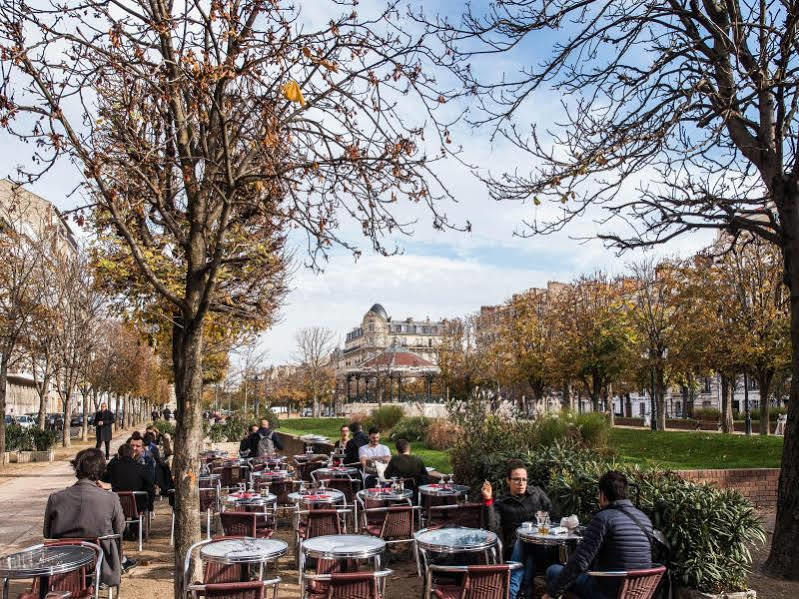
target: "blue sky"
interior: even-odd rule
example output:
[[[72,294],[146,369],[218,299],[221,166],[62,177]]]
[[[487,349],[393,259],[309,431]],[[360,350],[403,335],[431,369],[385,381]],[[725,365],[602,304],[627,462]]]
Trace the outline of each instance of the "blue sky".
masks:
[[[549,237],[525,239],[512,235],[534,211],[547,209],[516,203],[490,201],[485,188],[466,168],[450,160],[438,169],[459,203],[445,207],[454,222],[471,221],[472,233],[438,232],[431,228],[429,215],[424,210],[410,213],[418,220],[413,237],[399,239],[403,254],[386,258],[365,253],[357,262],[346,252],[335,252],[322,274],[299,268],[291,282],[292,290],[281,313],[281,321],[260,339],[269,363],[289,362],[294,352],[294,336],[299,327],[320,326],[331,328],[342,342],[347,330],[358,325],[365,311],[376,302],[382,303],[393,318],[441,318],[459,316],[478,310],[480,306],[500,303],[516,292],[554,280],[568,280],[584,272],[603,269],[616,273],[637,256],[629,255],[620,258],[596,241],[581,243],[573,238],[594,235],[598,230],[591,213],[565,231]],[[500,142],[492,143],[485,134],[462,128],[453,131],[455,143],[463,145],[466,159],[483,170],[528,170],[530,162],[515,149]],[[72,208],[80,200],[66,197],[81,175],[67,163],[61,163],[30,188],[63,209]],[[545,55],[550,38],[541,36],[526,44],[516,56],[488,62],[494,72],[517,70],[524,62],[536,62]],[[524,107],[518,121],[551,123],[558,118],[560,108],[556,94],[542,93]],[[15,164],[31,155],[31,148],[0,134],[0,153],[7,158],[0,169],[1,176],[12,175]],[[687,254],[709,243],[713,233],[685,237],[657,251],[661,254]],[[441,3],[451,15],[457,12],[460,2]],[[324,12],[314,11],[309,20],[327,20]],[[359,11],[364,12],[376,4],[370,0],[362,2]],[[435,13],[435,3],[424,3],[427,14]]]

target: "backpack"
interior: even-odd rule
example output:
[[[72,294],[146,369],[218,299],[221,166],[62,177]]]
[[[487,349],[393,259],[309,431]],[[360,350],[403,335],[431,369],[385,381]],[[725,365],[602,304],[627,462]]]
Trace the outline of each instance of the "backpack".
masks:
[[[259,437],[257,447],[257,457],[261,457],[275,453],[275,447],[273,439],[273,431],[270,430],[265,436],[258,432]]]

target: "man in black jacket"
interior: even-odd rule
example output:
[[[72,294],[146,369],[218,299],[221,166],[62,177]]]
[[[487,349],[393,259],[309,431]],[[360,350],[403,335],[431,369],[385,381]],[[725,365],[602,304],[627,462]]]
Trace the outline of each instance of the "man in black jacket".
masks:
[[[344,460],[345,464],[355,464],[360,462],[359,451],[361,447],[369,443],[369,438],[362,430],[361,424],[357,422],[352,422],[349,427],[352,437],[346,444],[345,449],[345,456]]]
[[[262,457],[268,454],[273,453],[277,450],[282,450],[283,446],[277,435],[271,430],[267,419],[261,419],[259,428],[249,436],[249,446],[250,450],[249,457]]]
[[[558,597],[568,590],[582,599],[611,599],[618,595],[619,579],[588,576],[585,572],[590,568],[609,571],[622,571],[649,567],[652,558],[651,553],[652,524],[648,517],[634,506],[627,498],[628,483],[624,474],[617,471],[609,471],[600,478],[598,485],[600,510],[587,526],[580,544],[565,566],[552,564],[547,571],[547,593],[543,599]]]
[[[509,460],[506,469],[507,476],[506,481],[510,494],[495,500],[491,483],[487,481],[483,484],[482,495],[487,517],[488,528],[500,536],[505,550],[505,558],[522,563],[524,568],[512,571],[509,589],[511,599],[527,597],[536,571],[535,559],[536,555],[531,547],[516,538],[516,531],[523,521],[536,521],[536,512],[541,511],[552,512],[552,503],[543,490],[536,486],[528,487],[528,475],[526,467],[521,460]]]
[[[154,493],[154,480],[148,468],[136,462],[134,458],[134,451],[128,443],[119,446],[118,455],[109,462],[101,479],[103,482],[110,483],[113,491],[147,491],[147,498],[138,494],[136,498],[138,510],[152,509]]]
[[[106,461],[109,457],[110,447],[110,442],[112,438],[112,427],[114,420],[114,414],[107,409],[107,405],[104,401],[100,407],[99,411],[95,413],[94,422],[96,429],[96,448],[101,448],[101,444],[105,444],[105,453]]]
[[[418,456],[412,455],[409,441],[405,439],[398,439],[395,445],[398,453],[390,459],[383,476],[387,479],[394,477],[407,478],[414,478],[415,489],[421,485],[426,483],[428,478],[427,471],[422,460]]]

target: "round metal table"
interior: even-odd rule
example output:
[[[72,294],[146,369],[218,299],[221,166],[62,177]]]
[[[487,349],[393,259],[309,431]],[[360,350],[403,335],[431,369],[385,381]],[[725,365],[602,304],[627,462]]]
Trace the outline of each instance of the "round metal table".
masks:
[[[321,503],[326,504],[334,504],[344,501],[345,497],[343,492],[333,489],[325,489],[323,490],[315,490],[312,492],[299,493],[301,492],[294,492],[287,494],[290,500],[298,503],[313,504]]]
[[[264,495],[264,494],[249,492],[237,493],[230,494],[225,497],[225,502],[237,506],[265,506],[274,504],[277,500],[277,496],[271,493]]]
[[[382,501],[406,501],[412,498],[413,494],[413,490],[409,489],[404,489],[403,491],[397,492],[389,488],[373,488],[359,491],[357,495],[363,499],[369,498],[370,499]]]
[[[327,467],[319,468],[313,471],[313,474],[318,475],[328,475],[334,478],[357,477],[360,473],[359,468],[351,467],[333,466],[335,467]]]
[[[338,560],[351,559],[374,559],[374,571],[380,570],[381,556],[386,546],[386,542],[380,538],[369,535],[342,534],[340,535],[324,535],[301,541],[299,552],[299,587],[303,589],[303,576],[306,561],[308,557]]]
[[[448,554],[469,553],[483,553],[487,564],[498,564],[502,562],[502,544],[496,534],[488,530],[463,527],[450,527],[448,528],[424,529],[414,533],[418,554],[425,569],[424,597],[429,597],[431,591],[427,552]]]
[[[271,470],[263,470],[259,471],[255,471],[251,472],[251,478],[259,478],[263,481],[274,481],[287,480],[292,478],[292,474],[287,471],[283,470],[279,470],[275,471]]]
[[[438,483],[434,483],[418,486],[419,494],[436,497],[459,497],[469,492],[469,486],[455,484],[451,485],[446,485]]]
[[[96,551],[90,547],[77,545],[47,546],[38,545],[20,552],[0,557],[0,576],[3,580],[2,593],[2,598],[7,599],[9,579],[25,579],[50,576],[67,573],[92,564],[96,557]]]
[[[559,534],[554,534],[550,533],[545,535],[540,534],[534,522],[531,527],[522,526],[516,529],[517,538],[526,543],[542,546],[554,547],[558,547],[559,553],[559,560],[565,564],[568,560],[570,547],[578,543],[582,540],[582,536],[576,532],[567,532]],[[557,527],[557,524],[552,524],[550,530]]]
[[[214,541],[203,546],[200,551],[200,557],[204,560],[217,563],[226,564],[259,563],[278,558],[287,552],[288,544],[284,541],[276,539],[229,539],[225,540]]]

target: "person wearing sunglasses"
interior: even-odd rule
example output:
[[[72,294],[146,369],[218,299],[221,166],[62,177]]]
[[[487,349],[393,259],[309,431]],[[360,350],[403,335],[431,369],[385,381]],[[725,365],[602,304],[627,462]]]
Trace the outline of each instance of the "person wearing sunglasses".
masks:
[[[481,489],[488,528],[500,536],[505,552],[504,559],[523,563],[523,568],[512,571],[510,583],[510,598],[515,599],[525,599],[529,597],[536,570],[536,561],[551,561],[546,552],[539,551],[516,539],[516,530],[525,521],[536,522],[536,511],[547,511],[554,517],[552,503],[542,488],[528,485],[528,474],[525,464],[520,460],[509,460],[506,469],[506,483],[510,493],[496,499],[491,483],[486,480]]]

